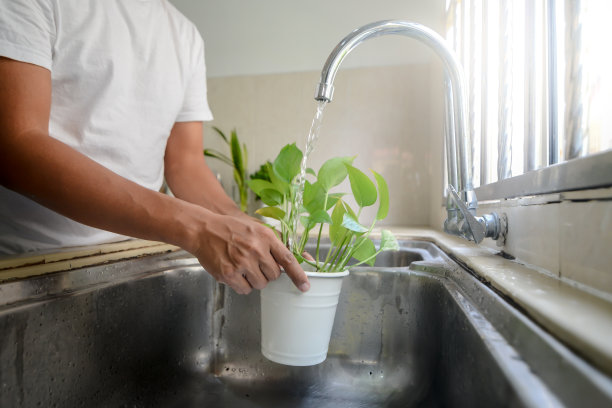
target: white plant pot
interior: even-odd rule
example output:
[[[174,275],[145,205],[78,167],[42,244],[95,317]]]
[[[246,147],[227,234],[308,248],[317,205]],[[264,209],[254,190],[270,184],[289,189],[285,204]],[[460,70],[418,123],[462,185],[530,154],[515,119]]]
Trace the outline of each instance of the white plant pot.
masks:
[[[294,366],[307,366],[319,364],[326,359],[330,339],[343,278],[349,274],[348,270],[343,272],[329,273],[307,272],[311,286],[310,290],[305,293],[300,292],[294,285],[289,277],[284,273],[276,280],[269,283],[261,292],[261,325],[262,333],[261,346],[262,354],[270,360],[282,364]]]

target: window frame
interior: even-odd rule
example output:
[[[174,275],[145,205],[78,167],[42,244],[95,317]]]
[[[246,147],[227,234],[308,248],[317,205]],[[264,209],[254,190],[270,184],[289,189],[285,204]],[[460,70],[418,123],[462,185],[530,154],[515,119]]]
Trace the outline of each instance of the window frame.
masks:
[[[516,176],[481,186],[475,189],[479,201],[495,200],[562,192],[567,191],[583,190],[608,187],[612,186],[612,150],[610,150],[551,165]]]
[[[582,135],[565,134],[567,108],[565,98],[565,86],[577,86],[566,83],[566,67],[559,67],[559,63],[566,63],[568,56],[560,49],[563,39],[558,36],[559,25],[567,18],[577,19],[577,10],[570,10],[568,15],[562,10],[564,3],[556,0],[545,0],[540,4],[539,19],[545,19],[547,24],[543,32],[546,43],[544,52],[546,80],[543,96],[547,105],[544,110],[543,125],[546,129],[534,127],[533,118],[524,118],[527,122],[523,134],[525,146],[523,150],[523,173],[508,177],[500,176],[498,162],[498,181],[486,182],[487,176],[484,172],[490,173],[490,158],[486,150],[487,138],[482,137],[486,132],[487,119],[476,118],[481,129],[470,129],[473,144],[477,133],[481,144],[472,146],[472,179],[478,199],[485,201],[608,187],[612,186],[612,149],[574,157],[567,150],[568,138],[577,137],[582,143]],[[475,20],[488,15],[487,3],[474,0],[447,1],[447,33],[464,63],[469,65],[469,73],[474,74],[476,61],[466,49],[479,44],[464,19]],[[526,148],[538,144],[541,163],[534,166]],[[525,6],[526,19],[535,24],[535,8]],[[526,70],[525,87],[533,86],[533,73]],[[504,147],[497,146],[497,155],[517,153]],[[524,51],[531,58],[535,58],[533,45],[527,44]],[[528,95],[525,112],[533,108],[533,95]],[[470,4],[475,1],[480,4],[478,13]],[[504,144],[512,143],[509,137],[501,138]],[[500,2],[499,7],[509,7],[506,0]],[[470,105],[470,115],[474,116],[474,107]],[[472,104],[474,96],[470,94],[468,103]],[[486,65],[486,58],[480,56],[482,63]],[[482,34],[486,35],[486,23]],[[487,82],[485,73],[484,86]],[[486,103],[481,108],[487,109]],[[532,26],[527,24],[526,29]]]

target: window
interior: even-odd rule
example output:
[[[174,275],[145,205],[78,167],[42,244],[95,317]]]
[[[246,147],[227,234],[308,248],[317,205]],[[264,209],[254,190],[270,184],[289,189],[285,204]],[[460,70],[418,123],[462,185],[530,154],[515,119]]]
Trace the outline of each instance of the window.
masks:
[[[612,36],[612,23],[607,20],[612,11],[612,2],[605,0],[447,0],[447,39],[455,50],[464,68],[468,108],[468,126],[473,142],[474,186],[497,185],[496,191],[482,188],[478,190],[479,198],[498,198],[612,184],[612,57],[607,42]],[[511,184],[516,187],[511,191],[503,188],[504,180],[535,172],[566,161],[570,169],[553,168],[545,171],[545,177],[523,177]],[[498,197],[481,197],[481,190],[486,193]]]

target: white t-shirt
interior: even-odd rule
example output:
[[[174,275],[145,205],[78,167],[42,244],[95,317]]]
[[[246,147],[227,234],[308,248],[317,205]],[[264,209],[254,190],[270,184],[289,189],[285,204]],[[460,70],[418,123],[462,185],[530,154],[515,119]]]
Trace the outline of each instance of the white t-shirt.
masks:
[[[51,71],[52,95],[49,129],[50,135],[72,147],[121,176],[153,190],[159,190],[163,180],[163,160],[167,140],[174,122],[212,120],[206,94],[206,78],[203,41],[195,26],[165,0],[0,0],[0,56],[41,66]],[[8,189],[0,187],[0,253],[13,253],[70,246],[88,245],[125,239],[121,236],[80,224],[58,214]]]

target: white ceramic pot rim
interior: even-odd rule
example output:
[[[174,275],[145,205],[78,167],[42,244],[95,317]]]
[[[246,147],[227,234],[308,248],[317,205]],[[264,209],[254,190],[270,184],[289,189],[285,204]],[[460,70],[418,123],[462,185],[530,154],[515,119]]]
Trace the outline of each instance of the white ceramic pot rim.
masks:
[[[349,275],[349,268],[343,271],[337,272],[319,272],[311,271],[307,270],[314,267],[308,264],[303,263],[299,265],[303,268],[303,269],[308,277],[334,278],[343,277]],[[286,273],[286,271],[281,267],[281,273]]]
[[[343,270],[345,271],[337,272],[315,272],[305,271],[307,276],[310,277],[333,278],[335,278],[347,276],[349,274],[349,270]]]

